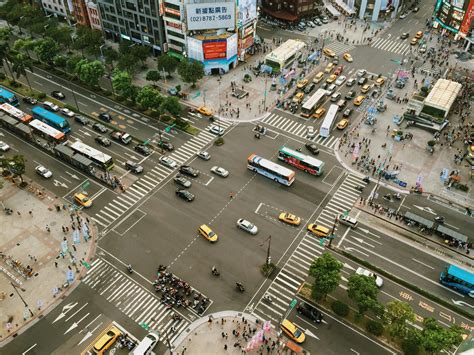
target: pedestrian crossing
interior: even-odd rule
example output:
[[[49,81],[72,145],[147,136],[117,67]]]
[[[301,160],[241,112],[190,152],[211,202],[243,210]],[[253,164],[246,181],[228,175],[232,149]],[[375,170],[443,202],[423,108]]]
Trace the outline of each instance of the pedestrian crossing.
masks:
[[[184,318],[180,321],[176,321],[172,319],[172,315],[176,311],[167,308],[162,304],[158,297],[126,275],[118,270],[105,259],[99,258],[91,262],[91,267],[81,282],[88,286],[138,324],[151,330],[155,330],[164,336],[163,338],[169,337],[171,344],[175,339],[190,323]]]
[[[405,40],[398,39],[382,38],[378,37],[373,43],[372,41],[371,47],[390,52],[402,55],[403,56],[408,54],[412,51],[412,46]]]
[[[325,48],[329,48],[330,49],[336,53],[336,55],[339,55],[348,52],[356,47],[353,45],[343,43],[338,41],[335,41],[325,45]]]
[[[252,310],[253,315],[266,320],[271,320],[277,324],[285,317],[289,306],[299,288],[307,279],[310,266],[314,260],[325,252],[324,246],[320,245],[319,239],[310,233],[307,233],[296,248],[291,256],[275,278],[265,294],[271,296],[272,302],[270,303],[265,301],[262,297]],[[366,186],[361,178],[350,173],[344,180],[336,192],[317,218],[315,222],[328,228],[332,229],[336,217],[345,212],[350,210],[360,196],[360,192],[354,188],[357,186]]]
[[[429,62],[425,62],[419,69],[421,74],[430,74],[434,76],[439,75],[441,72],[441,70],[437,67],[432,68],[432,66]]]
[[[121,216],[129,209],[149,193],[165,179],[176,170],[161,165],[157,165],[140,177],[140,178],[127,188],[125,192],[119,195],[91,217],[99,226],[106,228]],[[197,153],[202,150],[217,137],[211,133],[206,129],[201,131],[198,135],[194,137],[168,155],[172,159],[177,162],[178,166],[183,164]],[[224,130],[230,128],[234,123],[221,120],[219,124]]]
[[[326,138],[319,135],[319,134],[313,138],[307,138],[306,134],[307,130],[307,127],[312,126],[303,124],[289,118],[281,116],[276,113],[273,113],[263,119],[262,122],[273,127],[277,128],[281,130],[295,135],[305,139],[308,139],[313,142],[322,145],[331,149],[334,148],[338,138],[334,136],[330,136]]]

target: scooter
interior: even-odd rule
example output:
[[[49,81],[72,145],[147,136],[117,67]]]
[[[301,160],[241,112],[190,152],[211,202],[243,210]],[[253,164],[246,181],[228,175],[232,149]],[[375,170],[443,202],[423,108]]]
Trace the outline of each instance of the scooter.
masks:
[[[363,182],[367,183],[368,185],[370,182],[370,177],[366,176],[363,180]]]
[[[211,269],[211,273],[212,275],[217,277],[220,276],[220,272],[214,267]]]
[[[387,201],[392,202],[392,200],[391,195],[385,195],[384,194],[383,199]]]
[[[397,194],[392,194],[392,197],[397,200],[401,200],[401,196],[400,193],[395,193]]]
[[[364,188],[363,186],[358,185],[354,187],[356,188],[355,189],[361,192],[363,192]]]
[[[246,290],[245,289],[243,285],[241,283],[237,282],[236,285],[237,290],[242,293]]]
[[[266,294],[266,295],[263,296],[263,300],[267,303],[271,304],[273,301],[272,297],[271,296]]]
[[[440,224],[444,224],[445,220],[445,217],[441,216],[436,216],[435,219],[435,221],[439,223]]]
[[[133,273],[133,270],[131,265],[129,264],[127,267],[128,272],[131,274]]]
[[[11,215],[13,212],[13,210],[9,208],[6,208],[5,206],[4,211],[6,215]]]

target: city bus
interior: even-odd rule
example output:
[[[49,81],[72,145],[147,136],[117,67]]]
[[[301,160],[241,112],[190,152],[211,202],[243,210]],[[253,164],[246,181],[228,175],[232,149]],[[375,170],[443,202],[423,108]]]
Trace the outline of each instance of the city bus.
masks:
[[[331,104],[329,109],[320,128],[320,133],[318,134],[322,137],[327,138],[329,135],[333,125],[339,108],[336,104]]]
[[[51,126],[56,129],[57,129],[66,134],[71,131],[69,123],[66,119],[40,106],[35,106],[32,108],[33,118],[37,119]]]
[[[440,283],[446,286],[454,289],[463,294],[467,295],[472,298],[474,298],[474,274],[470,272],[458,267],[454,265],[448,265],[444,271],[440,273]]]
[[[247,168],[252,171],[256,172],[281,184],[288,186],[292,185],[295,179],[295,172],[282,166],[261,157],[255,154],[251,154],[247,160]]]
[[[313,115],[318,106],[320,106],[326,97],[326,90],[322,89],[318,89],[305,103],[302,107],[301,117],[309,117]]]
[[[19,101],[16,95],[10,91],[0,87],[0,103],[7,103],[11,105],[16,107],[19,106]]]
[[[110,170],[113,168],[114,164],[112,157],[79,141],[77,141],[69,145],[69,146],[73,151],[87,158],[93,162],[97,166],[101,169],[106,170]]]
[[[41,121],[36,119],[28,123],[30,128],[32,128],[34,134],[38,134],[45,139],[56,144],[63,144],[67,142],[67,139],[65,134]]]
[[[318,176],[322,174],[324,169],[325,163],[322,161],[294,150],[286,147],[281,147],[278,153],[278,159],[287,163],[301,170],[310,174]]]
[[[32,116],[7,103],[2,103],[4,104],[0,104],[0,111],[4,112],[5,113],[11,117],[15,118],[17,121],[22,122],[26,124],[30,122],[32,120]]]

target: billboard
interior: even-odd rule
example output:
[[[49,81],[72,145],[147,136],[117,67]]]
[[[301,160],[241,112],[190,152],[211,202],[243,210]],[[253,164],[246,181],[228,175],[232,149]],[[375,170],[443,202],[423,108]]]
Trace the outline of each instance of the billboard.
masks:
[[[468,8],[466,10],[466,14],[462,23],[461,26],[459,33],[465,36],[469,33],[469,30],[474,18],[474,1],[470,1]]]
[[[206,40],[202,42],[203,53],[204,55],[204,60],[220,59],[224,59],[226,58],[227,50],[227,40],[225,39],[218,39],[214,40]]]
[[[253,20],[257,17],[257,11],[256,0],[238,0],[238,26],[239,28],[246,24],[247,23]]]
[[[187,21],[187,26],[188,30],[197,30],[218,29],[235,28],[235,2],[219,2],[217,3],[195,3],[186,5]]]

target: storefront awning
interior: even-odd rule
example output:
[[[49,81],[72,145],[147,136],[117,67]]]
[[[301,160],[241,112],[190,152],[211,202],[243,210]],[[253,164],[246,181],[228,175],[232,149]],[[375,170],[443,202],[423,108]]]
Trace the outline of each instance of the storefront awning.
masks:
[[[442,225],[437,225],[439,226],[435,229],[439,232],[444,234],[445,235],[462,242],[468,242],[468,237],[460,233],[446,227]]]
[[[341,15],[341,14],[332,4],[328,3],[325,4],[325,5],[327,9],[331,14],[333,16],[337,17]]]
[[[341,0],[334,0],[334,3],[341,8],[343,12],[345,12],[346,15],[350,15],[355,14],[355,11],[352,9],[345,3]]]
[[[406,211],[404,217],[411,220],[412,220],[421,224],[427,227],[428,228],[432,228],[434,224],[434,222],[419,216],[413,213]]]
[[[261,9],[266,13],[271,16],[282,20],[291,21],[295,21],[299,18],[297,16],[291,13],[283,11],[274,11],[264,8]]]

